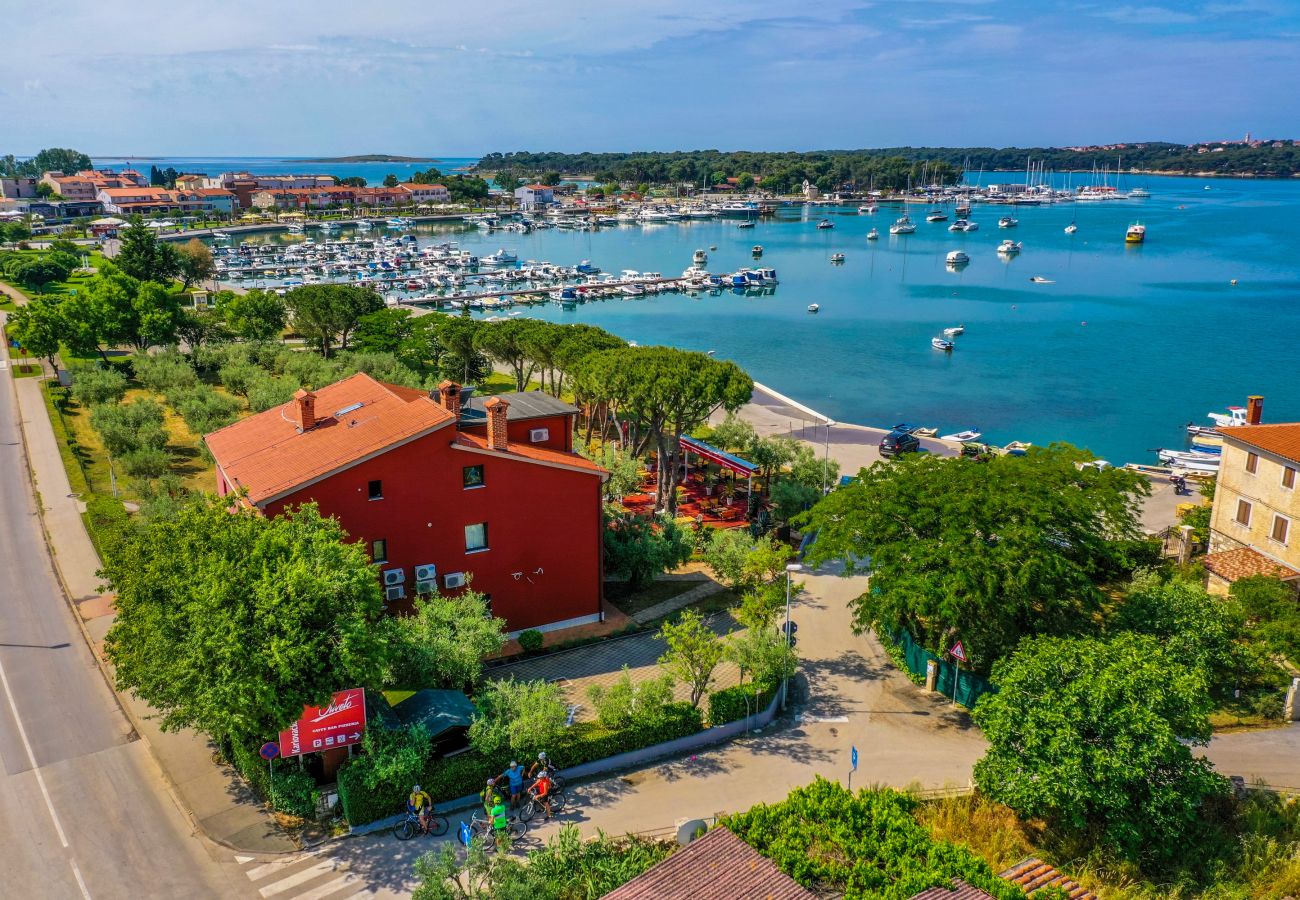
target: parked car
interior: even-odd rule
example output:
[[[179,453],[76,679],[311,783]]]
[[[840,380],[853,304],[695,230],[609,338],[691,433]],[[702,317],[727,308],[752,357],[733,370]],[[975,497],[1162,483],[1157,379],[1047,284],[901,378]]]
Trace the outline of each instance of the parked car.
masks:
[[[919,451],[920,447],[920,441],[913,433],[896,429],[883,437],[879,444],[879,451],[882,457],[892,457],[902,453]]]

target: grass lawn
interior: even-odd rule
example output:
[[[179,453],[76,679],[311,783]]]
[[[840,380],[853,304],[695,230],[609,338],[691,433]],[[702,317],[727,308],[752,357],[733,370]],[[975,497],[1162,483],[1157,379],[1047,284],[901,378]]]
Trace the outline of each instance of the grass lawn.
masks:
[[[680,595],[702,583],[704,579],[687,581],[683,580],[656,580],[640,590],[634,591],[626,581],[607,581],[604,586],[606,599],[627,615],[633,615],[645,609]]]
[[[68,416],[60,411],[59,405],[66,392],[56,387],[58,382],[46,381],[41,386],[47,412],[58,443],[60,455],[67,473],[72,490],[86,498],[92,491],[93,486],[88,477],[87,467],[92,460],[90,451],[79,443],[69,426]]]

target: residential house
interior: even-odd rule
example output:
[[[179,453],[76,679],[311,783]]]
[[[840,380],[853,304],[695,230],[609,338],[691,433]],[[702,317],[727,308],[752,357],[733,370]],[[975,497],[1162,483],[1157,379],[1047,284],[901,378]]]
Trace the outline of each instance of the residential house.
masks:
[[[412,197],[410,193],[400,187],[375,187],[353,188],[356,204],[365,207],[398,207],[412,204]]]
[[[36,179],[31,177],[0,177],[0,198],[7,199],[28,199],[37,197]]]
[[[533,210],[551,205],[555,202],[553,189],[547,185],[533,184],[517,188],[514,193],[515,200],[521,210]]]
[[[391,609],[404,612],[419,593],[457,594],[469,583],[489,598],[493,614],[505,618],[512,633],[533,627],[544,631],[602,620],[602,487],[607,472],[567,448],[576,408],[531,393],[493,396],[462,411],[462,388],[448,381],[429,392],[380,382],[362,373],[312,392],[302,391],[290,402],[207,435],[206,442],[216,462],[219,495],[238,495],[241,505],[273,516],[302,503],[316,502],[324,514],[337,517],[349,536],[363,543],[377,567]]]
[[[188,189],[181,192],[178,187],[178,192],[197,198],[206,208],[223,216],[232,216],[239,211],[237,196],[232,192],[222,188],[206,188]]]
[[[445,185],[437,184],[421,184],[408,182],[399,184],[398,187],[409,194],[412,203],[419,204],[446,203],[451,199],[449,191]]]
[[[121,214],[147,214],[159,212],[183,214],[233,210],[234,195],[229,191],[206,192],[178,191],[155,187],[124,187],[120,188],[102,188],[97,197],[105,212]]]
[[[205,173],[185,173],[177,176],[174,183],[174,187],[179,190],[195,191],[217,189],[224,189],[220,176],[209,176]]]
[[[1213,502],[1208,551],[1204,561],[1208,590],[1225,595],[1236,580],[1253,575],[1273,575],[1300,587],[1300,423],[1261,424],[1262,397],[1249,398],[1246,425],[1222,429],[1223,446]]]
[[[82,174],[66,175],[62,172],[50,171],[42,174],[40,182],[49,186],[52,191],[70,201],[93,201],[97,199],[99,187],[94,180]]]

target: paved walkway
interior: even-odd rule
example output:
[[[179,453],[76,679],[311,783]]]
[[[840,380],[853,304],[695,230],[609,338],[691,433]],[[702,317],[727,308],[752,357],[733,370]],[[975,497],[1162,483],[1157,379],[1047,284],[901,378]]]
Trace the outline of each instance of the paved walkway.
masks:
[[[633,614],[631,618],[636,624],[642,626],[675,612],[714,594],[724,591],[725,587],[712,579],[708,579],[695,587],[688,590],[677,596],[673,597]]]
[[[72,493],[58,450],[58,445],[45,409],[39,378],[23,378],[14,382],[47,539],[64,589],[78,609],[84,635],[111,685],[113,675],[102,655],[102,641],[114,619],[110,600],[101,597],[101,581],[95,574],[102,565],[80,517],[85,505]],[[248,792],[244,782],[228,769],[215,765],[208,740],[193,730],[164,734],[155,722],[151,709],[129,694],[117,695],[135,730],[143,737],[182,803],[208,837],[233,849],[260,852],[288,852],[297,848],[276,825],[272,817]]]

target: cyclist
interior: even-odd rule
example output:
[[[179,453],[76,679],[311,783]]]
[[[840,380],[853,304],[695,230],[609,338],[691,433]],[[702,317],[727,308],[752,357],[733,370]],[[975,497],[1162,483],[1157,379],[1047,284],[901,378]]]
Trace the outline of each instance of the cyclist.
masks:
[[[496,789],[497,778],[490,776],[487,780],[485,789],[480,795],[485,813],[491,816],[492,809],[501,801],[500,792]]]
[[[520,797],[523,792],[524,770],[516,761],[512,761],[506,771],[497,778],[499,782],[503,780],[508,784],[509,805],[512,810],[519,804]]]
[[[407,808],[408,813],[417,816],[424,831],[428,832],[428,817],[432,810],[432,800],[428,793],[423,791],[420,785],[415,784],[408,799]]]
[[[543,808],[545,820],[551,818],[553,814],[550,795],[553,788],[549,768],[543,768],[529,790],[531,794]]]
[[[508,826],[508,811],[502,798],[498,794],[495,798],[496,802],[489,812],[489,819],[493,832],[495,844],[499,849],[509,845]]]
[[[527,775],[530,778],[534,778],[540,772],[550,772],[554,771],[554,767],[548,758],[546,753],[543,751],[538,754],[537,760],[530,766]]]

